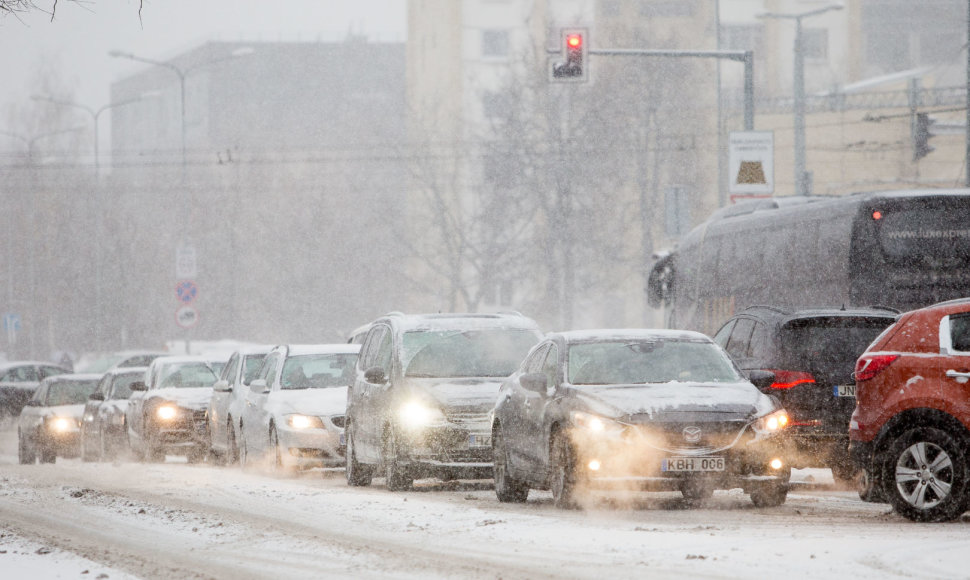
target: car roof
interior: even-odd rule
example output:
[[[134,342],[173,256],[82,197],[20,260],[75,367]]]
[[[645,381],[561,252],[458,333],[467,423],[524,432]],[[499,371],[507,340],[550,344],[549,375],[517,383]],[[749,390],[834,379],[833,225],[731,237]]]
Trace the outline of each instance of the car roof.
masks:
[[[146,366],[140,366],[138,367],[114,367],[105,371],[104,375],[121,375],[135,373],[143,373],[149,368]]]
[[[577,330],[553,333],[548,334],[547,338],[559,337],[568,343],[626,340],[700,340],[711,342],[709,337],[699,332],[680,330],[658,329],[594,329],[590,330]]]
[[[97,381],[101,379],[103,375],[98,373],[85,373],[81,374],[65,373],[67,374],[54,375],[47,377],[42,381],[47,382],[78,382]]]
[[[751,315],[764,318],[779,319],[783,322],[801,319],[843,317],[871,317],[893,319],[898,318],[899,312],[893,308],[875,306],[869,307],[816,308],[798,309],[789,309],[767,305],[755,305],[747,308],[735,314],[732,318],[742,315]]]
[[[533,320],[517,312],[509,313],[464,313],[406,314],[394,312],[377,319],[390,322],[394,327],[404,331],[417,330],[460,330],[506,328],[510,329],[539,330],[538,324]]]
[[[360,344],[339,343],[334,344],[309,344],[281,345],[276,348],[281,349],[286,349],[287,356],[296,356],[318,354],[355,354],[359,352],[360,348]]]
[[[242,356],[268,354],[276,346],[271,344],[267,344],[263,345],[255,345],[238,348],[234,353]]]
[[[41,366],[62,368],[67,371],[69,370],[61,365],[53,362],[45,361],[40,361],[26,360],[24,361],[8,361],[0,364],[0,371],[21,366]]]

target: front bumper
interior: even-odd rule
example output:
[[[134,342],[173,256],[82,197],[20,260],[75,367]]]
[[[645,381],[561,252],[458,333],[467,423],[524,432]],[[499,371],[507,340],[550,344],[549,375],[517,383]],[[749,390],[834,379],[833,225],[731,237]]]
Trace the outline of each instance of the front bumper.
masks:
[[[431,426],[418,429],[403,431],[402,437],[408,459],[407,464],[408,473],[415,478],[430,477],[438,477],[448,479],[487,479],[493,476],[493,460],[491,442],[491,434],[486,417],[482,416],[482,420],[473,425],[461,426],[452,424]]]
[[[38,441],[39,447],[61,457],[76,457],[80,455],[80,429],[66,432],[54,432],[46,431],[41,433]]]
[[[149,428],[149,437],[153,446],[157,449],[176,455],[192,453],[204,449],[207,444],[205,410],[193,410],[179,408],[177,415],[171,419],[154,418]]]
[[[284,464],[301,468],[320,467],[343,467],[345,463],[345,441],[343,431],[316,428],[296,429],[283,426],[278,428],[279,443],[281,450],[281,457]]]

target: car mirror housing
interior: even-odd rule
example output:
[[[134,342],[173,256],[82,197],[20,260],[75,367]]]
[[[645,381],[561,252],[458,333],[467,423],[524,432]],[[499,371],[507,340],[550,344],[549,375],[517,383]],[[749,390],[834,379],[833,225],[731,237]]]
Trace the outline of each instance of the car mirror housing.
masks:
[[[104,393],[96,392],[88,396],[89,400],[96,401],[104,401],[105,399]]]
[[[265,379],[258,379],[253,381],[250,385],[250,389],[254,392],[258,394],[264,394],[269,393],[270,389]]]
[[[382,367],[372,367],[372,368],[365,370],[364,377],[367,382],[374,384],[382,384],[386,383],[387,379],[386,373]]]
[[[529,373],[521,376],[519,380],[523,388],[527,390],[539,393],[545,393],[547,386],[547,376],[543,373]]]
[[[145,383],[141,381],[135,381],[130,386],[130,391],[147,391],[147,387]]]
[[[213,386],[214,391],[221,392],[231,392],[232,388],[227,380],[223,379],[217,381]]]

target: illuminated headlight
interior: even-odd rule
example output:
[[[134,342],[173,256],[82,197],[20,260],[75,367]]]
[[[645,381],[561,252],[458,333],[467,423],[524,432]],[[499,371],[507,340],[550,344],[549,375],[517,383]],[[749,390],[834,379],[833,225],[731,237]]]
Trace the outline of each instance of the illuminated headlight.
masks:
[[[762,436],[766,436],[781,432],[789,426],[789,418],[786,411],[782,409],[756,419],[752,425],[757,435]]]
[[[574,424],[578,427],[591,433],[609,435],[620,434],[624,429],[623,425],[615,421],[584,412],[574,412],[573,415]]]
[[[125,424],[125,416],[121,414],[113,414],[110,419],[110,424],[119,426]]]
[[[156,416],[158,419],[166,421],[174,419],[178,414],[178,409],[173,405],[163,405],[158,407],[156,411]]]
[[[286,416],[286,421],[288,426],[295,429],[321,429],[325,428],[323,421],[320,417],[303,415],[301,414],[292,414]]]
[[[403,425],[408,428],[415,428],[422,427],[441,422],[445,420],[445,416],[440,409],[419,402],[413,401],[402,406],[399,411],[399,416]]]
[[[61,433],[76,430],[78,426],[77,421],[73,419],[64,417],[53,417],[48,420],[48,429],[52,431]]]

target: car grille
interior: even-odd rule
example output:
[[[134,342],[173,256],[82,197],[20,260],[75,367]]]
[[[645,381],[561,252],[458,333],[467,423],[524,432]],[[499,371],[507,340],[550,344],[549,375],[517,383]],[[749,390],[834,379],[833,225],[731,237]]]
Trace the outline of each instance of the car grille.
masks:
[[[192,412],[192,419],[194,428],[197,433],[205,433],[207,426],[206,410],[197,410]]]
[[[684,422],[656,423],[648,425],[635,425],[626,430],[624,436],[631,440],[639,440],[649,446],[666,452],[692,455],[716,452],[731,448],[741,442],[749,439],[753,436],[747,428],[747,422]]]
[[[470,432],[488,432],[488,413],[484,412],[479,412],[459,411],[457,412],[451,412],[447,413],[447,419],[452,423]]]
[[[342,429],[345,428],[346,419],[347,418],[343,415],[330,416],[330,421],[337,427]]]

